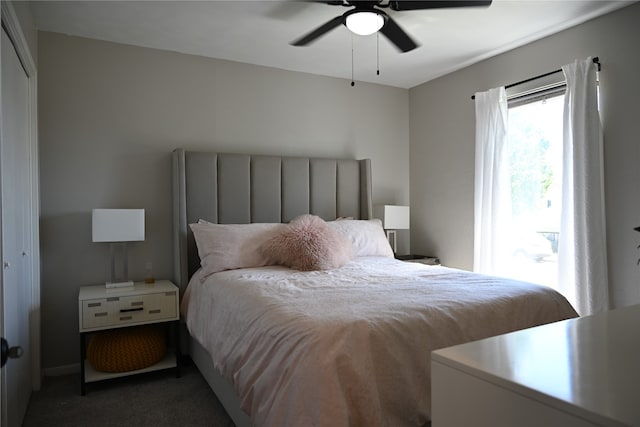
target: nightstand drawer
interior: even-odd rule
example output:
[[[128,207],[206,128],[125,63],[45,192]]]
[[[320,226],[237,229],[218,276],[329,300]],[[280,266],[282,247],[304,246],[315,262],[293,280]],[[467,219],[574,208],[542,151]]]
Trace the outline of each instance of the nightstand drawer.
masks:
[[[82,316],[81,320],[82,322],[81,327],[85,329],[94,328],[109,325],[113,323],[113,318],[106,299],[100,299],[96,300],[82,301]]]
[[[103,291],[100,298],[89,298],[85,296],[80,301],[80,332],[162,321],[179,320],[178,307],[178,289],[174,286],[157,286],[157,288],[149,288],[142,285],[138,285],[128,290],[119,290],[117,295],[104,295]],[[94,293],[101,290],[94,288]]]
[[[109,298],[109,302],[110,310],[113,314],[113,325],[137,322],[141,322],[147,320],[147,310],[150,305],[151,295],[137,295],[139,296],[121,297],[115,297]]]
[[[150,320],[171,319],[178,317],[177,308],[177,292],[173,291],[151,295],[150,298],[148,309],[146,310],[148,319]]]

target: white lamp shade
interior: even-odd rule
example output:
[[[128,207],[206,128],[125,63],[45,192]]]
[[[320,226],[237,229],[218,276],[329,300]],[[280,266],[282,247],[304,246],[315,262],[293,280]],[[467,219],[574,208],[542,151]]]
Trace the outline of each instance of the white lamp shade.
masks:
[[[388,230],[409,229],[410,227],[410,206],[384,205],[378,208],[378,215],[383,223],[383,228]]]
[[[144,209],[94,209],[92,212],[92,242],[114,242],[143,241],[145,237]]]
[[[384,24],[384,19],[379,13],[364,11],[366,12],[356,12],[346,16],[345,24],[349,30],[356,34],[366,36],[374,33],[380,30]]]

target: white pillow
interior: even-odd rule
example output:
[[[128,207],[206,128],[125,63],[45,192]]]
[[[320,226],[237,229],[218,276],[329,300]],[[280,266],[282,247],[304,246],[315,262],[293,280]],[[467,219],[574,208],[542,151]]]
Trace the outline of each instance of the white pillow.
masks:
[[[268,260],[259,249],[261,245],[279,232],[284,225],[276,223],[224,224],[209,223],[202,220],[195,224],[189,224],[193,232],[201,262],[202,272],[202,280],[214,273],[225,270],[263,266],[271,264]]]
[[[338,220],[327,223],[350,240],[353,246],[356,257],[367,256],[381,256],[393,258],[394,254],[383,228],[382,223],[379,219],[372,219],[368,220]]]

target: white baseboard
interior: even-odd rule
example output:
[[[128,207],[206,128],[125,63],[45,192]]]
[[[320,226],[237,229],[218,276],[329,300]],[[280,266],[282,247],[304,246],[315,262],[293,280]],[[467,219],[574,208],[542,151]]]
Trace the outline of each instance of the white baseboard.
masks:
[[[72,364],[54,367],[49,368],[45,368],[42,372],[44,376],[59,376],[72,374],[76,374],[80,372],[80,363],[76,363]]]

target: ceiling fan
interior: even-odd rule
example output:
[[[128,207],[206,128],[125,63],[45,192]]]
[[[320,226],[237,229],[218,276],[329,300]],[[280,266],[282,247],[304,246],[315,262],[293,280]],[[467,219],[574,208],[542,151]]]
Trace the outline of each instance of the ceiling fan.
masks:
[[[355,34],[368,35],[379,31],[389,39],[397,48],[403,52],[411,51],[418,46],[402,28],[386,13],[381,9],[386,8],[397,11],[424,10],[428,9],[485,6],[489,6],[493,0],[430,0],[424,1],[402,0],[353,1],[349,0],[323,1],[329,5],[354,7],[343,14],[332,19],[319,27],[293,42],[291,44],[295,46],[304,46],[309,44],[340,25],[344,25]]]

